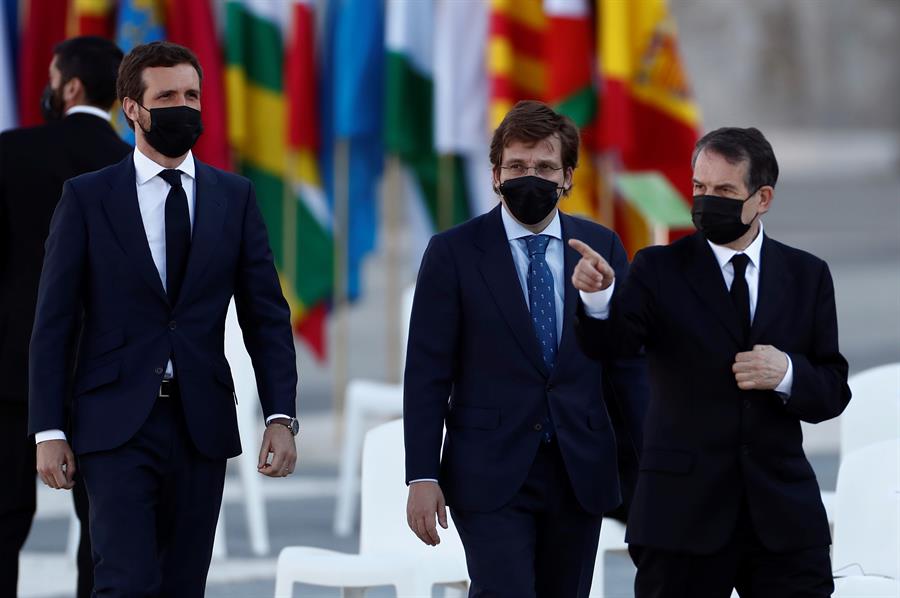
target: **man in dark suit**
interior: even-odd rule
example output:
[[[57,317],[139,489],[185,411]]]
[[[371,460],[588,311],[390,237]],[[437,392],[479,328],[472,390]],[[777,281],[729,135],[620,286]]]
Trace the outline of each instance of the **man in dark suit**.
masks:
[[[136,133],[136,151],[118,164],[68,181],[50,226],[30,353],[30,433],[36,433],[38,473],[47,486],[69,488],[77,463],[61,429],[66,395],[73,393],[72,446],[90,498],[96,596],[203,596],[224,483],[226,459],[241,453],[232,376],[223,352],[225,315],[233,294],[245,342],[252,359],[267,425],[260,452],[259,471],[274,478],[291,474],[296,461],[296,364],[288,307],[282,294],[264,226],[250,181],[196,161],[190,150],[203,128],[200,117],[201,69],[192,51],[164,41],[138,46],[122,60],[117,86],[124,112]],[[78,355],[73,390],[66,388],[69,363]],[[83,334],[75,338],[83,311]]]
[[[849,402],[848,364],[839,351],[834,291],[829,269],[821,259],[766,237],[760,217],[771,208],[779,168],[770,144],[757,129],[722,128],[708,134],[697,143],[693,159],[694,222],[699,232],[665,247],[651,247],[638,252],[622,288],[614,291],[610,315],[603,314],[613,282],[622,278],[591,243],[571,242],[583,254],[572,280],[580,291],[579,336],[585,350],[598,357],[633,352],[644,346],[649,363],[652,397],[647,415],[638,481],[628,524],[627,539],[637,566],[636,597],[727,597],[735,587],[743,598],[829,597],[833,588],[829,558],[830,532],[815,476],[802,448],[801,421],[815,423],[838,416]]]
[[[47,124],[0,133],[0,380],[0,451],[7,466],[6,490],[0,494],[0,596],[16,596],[19,552],[28,535],[36,507],[34,443],[27,435],[27,357],[43,255],[43,251],[51,217],[66,179],[119,162],[132,148],[120,139],[109,123],[109,112],[116,98],[116,75],[123,53],[110,41],[95,37],[78,37],[63,42],[55,48],[42,105]],[[78,556],[77,597],[88,598],[93,584],[87,496],[80,476],[74,479],[73,497],[81,528]]]
[[[556,209],[560,195],[570,190],[578,151],[578,132],[572,121],[539,102],[518,102],[496,130],[490,147],[494,186],[502,202],[489,213],[433,237],[422,260],[412,309],[404,387],[404,419],[409,526],[425,544],[438,544],[435,516],[445,529],[448,504],[465,548],[473,596],[548,597],[588,596],[602,517],[622,501],[616,459],[616,437],[611,427],[602,383],[606,377],[616,380],[618,405],[631,425],[621,436],[637,438],[647,390],[640,359],[599,368],[579,350],[572,328],[578,296],[569,282],[579,254],[565,245],[567,239],[587,237],[622,274],[628,266],[624,249],[614,233],[600,225],[566,215]]]

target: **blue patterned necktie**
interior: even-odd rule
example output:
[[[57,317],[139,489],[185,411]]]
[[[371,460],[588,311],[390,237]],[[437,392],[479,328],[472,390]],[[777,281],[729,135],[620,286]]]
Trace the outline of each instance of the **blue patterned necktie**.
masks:
[[[527,281],[531,319],[540,347],[543,359],[549,370],[553,368],[557,352],[557,333],[554,283],[552,274],[545,258],[546,250],[551,237],[547,235],[533,235],[525,238],[530,260],[527,276]]]
[[[525,238],[526,245],[530,259],[527,277],[527,283],[531,318],[543,359],[549,371],[553,369],[558,349],[557,342],[556,308],[553,276],[545,258],[546,250],[551,237],[547,235],[533,235]],[[543,427],[543,441],[549,443],[554,436],[554,426],[550,415],[549,406]]]

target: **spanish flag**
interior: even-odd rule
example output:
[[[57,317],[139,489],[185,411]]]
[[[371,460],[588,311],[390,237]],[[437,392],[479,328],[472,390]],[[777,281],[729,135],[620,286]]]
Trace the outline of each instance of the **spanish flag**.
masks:
[[[700,125],[699,109],[693,98],[678,50],[676,26],[665,0],[600,0],[598,13],[599,51],[598,61],[601,73],[599,140],[602,149],[618,154],[623,168],[630,171],[659,171],[679,190],[687,202],[691,196],[691,171],[690,158]]]

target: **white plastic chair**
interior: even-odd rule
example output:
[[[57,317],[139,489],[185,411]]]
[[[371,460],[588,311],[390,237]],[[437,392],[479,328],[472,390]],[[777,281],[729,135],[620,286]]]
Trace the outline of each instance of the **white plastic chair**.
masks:
[[[628,547],[625,541],[625,525],[614,519],[604,518],[601,525],[601,529],[591,586],[590,598],[603,598],[605,594],[605,566],[604,559],[607,552],[623,552],[627,553]]]
[[[872,576],[900,580],[900,440],[887,440],[858,449],[844,456],[838,473],[832,563],[835,576]]]
[[[348,383],[345,393],[343,432],[333,528],[335,535],[345,537],[350,535],[354,527],[359,489],[359,467],[364,433],[374,420],[393,419],[402,415],[403,397],[403,388],[401,384],[392,384],[373,380],[355,379]],[[403,374],[402,368],[405,361],[407,340],[415,286],[409,286],[403,294],[400,317],[401,333],[400,361],[401,365],[400,380]]]
[[[900,598],[900,581],[887,578],[870,576],[850,576],[834,580],[835,590],[831,598]]]
[[[900,438],[900,363],[891,363],[866,370],[850,377],[848,381],[852,394],[852,399],[841,416],[840,429],[840,455],[847,455],[855,450],[879,441]],[[822,491],[822,498],[829,522],[833,524],[835,515],[835,493],[830,491]]]
[[[464,592],[468,584],[465,556],[461,542],[449,514],[447,531],[439,528],[441,543],[435,547],[425,546],[408,528],[406,517],[407,489],[404,478],[403,420],[397,420],[377,426],[366,434],[363,453],[362,476],[362,500],[359,554],[347,554],[319,548],[298,546],[284,548],[278,557],[275,590],[275,598],[290,598],[295,583],[343,588],[343,596],[361,596],[366,588],[384,585],[393,585],[399,598],[429,596],[435,584],[449,585],[449,589]]]
[[[270,553],[265,500],[262,487],[262,479],[257,470],[255,446],[258,442],[262,422],[259,412],[259,402],[255,374],[250,357],[244,344],[233,300],[226,316],[225,343],[225,354],[230,366],[235,386],[235,394],[238,398],[237,415],[240,436],[244,450],[237,460],[240,482],[243,488],[243,499],[252,552],[259,557]],[[217,525],[213,554],[215,558],[223,558],[227,556],[225,536],[225,504],[223,500]]]

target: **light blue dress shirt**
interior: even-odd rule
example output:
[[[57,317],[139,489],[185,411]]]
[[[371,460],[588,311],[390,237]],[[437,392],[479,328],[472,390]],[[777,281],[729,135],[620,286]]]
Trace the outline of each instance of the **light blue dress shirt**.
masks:
[[[564,309],[564,294],[565,290],[564,279],[564,257],[560,218],[558,210],[553,219],[540,234],[547,235],[551,237],[546,250],[545,259],[553,275],[557,333],[556,337],[558,346],[562,336]],[[513,218],[508,212],[504,204],[501,209],[503,224],[510,244],[510,248],[522,291],[526,308],[530,309],[527,281],[527,276],[530,260],[526,244],[525,238],[534,234]]]

